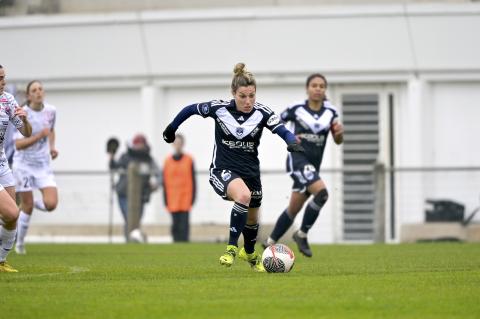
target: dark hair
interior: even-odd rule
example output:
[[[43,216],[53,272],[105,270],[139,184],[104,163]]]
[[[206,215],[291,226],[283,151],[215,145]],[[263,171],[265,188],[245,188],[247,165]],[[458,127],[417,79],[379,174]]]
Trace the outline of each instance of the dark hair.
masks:
[[[0,64],[0,68],[3,68],[2,64],[1,66]]]
[[[324,83],[325,81],[325,86],[328,87],[328,83],[325,76],[319,73],[315,73],[308,76],[306,83],[306,87],[308,88],[310,83],[313,79],[318,77],[319,78],[323,79]]]
[[[234,68],[234,76],[232,80],[231,87],[232,92],[235,93],[238,89],[240,87],[250,86],[253,85],[256,89],[256,82],[254,77],[252,73],[247,71],[247,70],[244,63],[237,63]]]
[[[40,84],[42,83],[38,80],[33,80],[29,82],[26,87],[26,95],[28,96],[30,88],[34,83],[38,83]]]

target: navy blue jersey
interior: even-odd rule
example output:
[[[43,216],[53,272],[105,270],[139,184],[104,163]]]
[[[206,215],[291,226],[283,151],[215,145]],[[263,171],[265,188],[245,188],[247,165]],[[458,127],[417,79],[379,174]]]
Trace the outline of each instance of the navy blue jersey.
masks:
[[[287,161],[287,167],[289,171],[293,171],[297,163],[304,163],[305,159],[318,170],[322,161],[323,155],[331,125],[336,117],[338,117],[338,113],[335,107],[328,101],[324,101],[322,108],[318,111],[314,111],[308,107],[308,101],[305,102],[293,105],[281,113],[281,119],[285,122],[290,122],[292,126],[291,130],[295,135],[301,139],[301,145],[305,148],[305,153],[289,153]]]
[[[210,168],[227,169],[232,171],[243,177],[251,177],[260,175],[258,155],[258,148],[263,130],[264,126],[273,133],[278,133],[284,126],[279,117],[269,108],[259,103],[255,103],[253,110],[249,113],[244,113],[237,110],[235,100],[233,99],[229,101],[217,100],[196,104],[198,114],[205,118],[210,117],[215,120],[215,142],[212,161]]]

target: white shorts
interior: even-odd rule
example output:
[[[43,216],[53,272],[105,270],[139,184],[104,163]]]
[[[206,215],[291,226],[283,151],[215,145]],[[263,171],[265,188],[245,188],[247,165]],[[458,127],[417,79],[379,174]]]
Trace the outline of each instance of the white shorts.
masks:
[[[32,189],[42,189],[48,187],[57,187],[54,177],[53,173],[50,169],[22,168],[17,168],[13,167],[13,175],[15,180],[15,184],[16,192],[29,192],[34,190]]]
[[[13,177],[12,172],[9,170],[1,176],[0,177],[0,191],[4,189],[6,187],[10,187],[15,185],[15,181]]]

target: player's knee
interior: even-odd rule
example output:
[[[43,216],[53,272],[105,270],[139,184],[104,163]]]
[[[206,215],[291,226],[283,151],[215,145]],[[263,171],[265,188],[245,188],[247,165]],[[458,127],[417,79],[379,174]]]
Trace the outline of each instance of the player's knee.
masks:
[[[14,225],[16,222],[19,216],[19,210],[15,205],[4,210],[1,215],[3,221],[6,226]]]
[[[240,194],[239,194],[238,198],[235,201],[247,206],[249,206],[251,200],[251,196],[250,192],[244,192]]]
[[[314,196],[313,201],[317,206],[321,207],[327,202],[329,195],[327,190],[326,189],[322,189]]]
[[[46,201],[44,202],[45,208],[48,212],[50,212],[56,209],[57,205],[57,202],[55,201]]]

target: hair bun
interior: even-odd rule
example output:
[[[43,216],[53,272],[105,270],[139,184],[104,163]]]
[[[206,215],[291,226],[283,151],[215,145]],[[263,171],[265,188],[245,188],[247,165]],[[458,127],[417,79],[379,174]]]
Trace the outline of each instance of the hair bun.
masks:
[[[245,73],[246,72],[245,65],[244,63],[237,63],[234,68],[234,75],[241,75]]]

